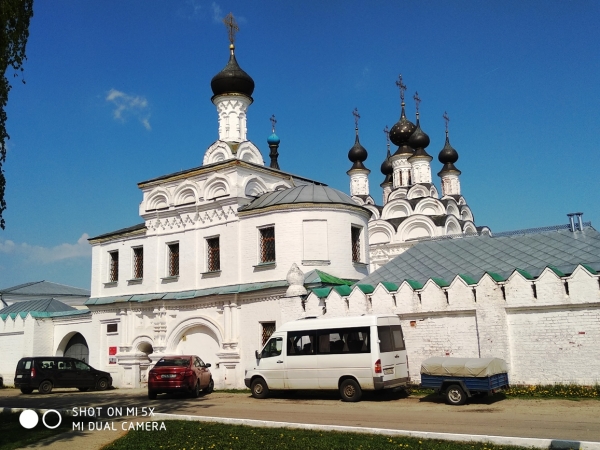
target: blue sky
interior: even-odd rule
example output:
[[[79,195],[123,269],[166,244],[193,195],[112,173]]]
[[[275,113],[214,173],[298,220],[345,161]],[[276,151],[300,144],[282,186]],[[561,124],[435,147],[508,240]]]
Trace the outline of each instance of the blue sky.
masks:
[[[383,129],[399,120],[399,92],[394,83],[401,72],[407,88],[407,115],[414,121],[413,93],[419,91],[422,129],[430,135],[433,176],[442,168],[436,157],[444,142],[444,110],[450,115],[450,139],[459,154],[462,192],[475,215],[476,225],[487,225],[495,232],[566,223],[568,212],[583,211],[585,220],[600,228],[598,204],[600,161],[598,150],[600,123],[600,4],[594,0],[552,1],[413,1],[393,2],[329,1],[325,2],[148,0],[111,1],[35,0],[24,74],[26,85],[15,78],[7,107],[9,140],[6,165],[6,230],[0,230],[0,288],[42,279],[89,289],[92,254],[86,238],[142,222],[137,211],[142,197],[136,182],[201,165],[205,149],[217,139],[217,115],[211,100],[210,80],[228,61],[228,37],[221,19],[231,10],[241,26],[235,43],[239,65],[255,79],[254,102],[248,111],[248,136],[268,158],[269,116],[276,114],[281,168],[348,192],[348,152],[354,141],[353,108],[360,110],[360,140],[370,154],[365,164],[370,170],[371,194],[380,201],[382,176],[379,169],[386,152]]]

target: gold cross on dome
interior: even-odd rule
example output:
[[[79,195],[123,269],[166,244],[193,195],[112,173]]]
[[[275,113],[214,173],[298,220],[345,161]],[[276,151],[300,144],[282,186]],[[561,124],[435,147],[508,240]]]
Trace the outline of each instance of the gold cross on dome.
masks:
[[[416,111],[418,114],[419,110],[419,106],[421,102],[421,100],[418,94],[418,91],[416,91],[414,96],[413,97],[414,101],[415,99],[416,107]]]
[[[358,129],[358,121],[360,118],[360,114],[359,116],[358,110],[356,107],[352,113],[354,117],[355,123],[355,128]]]
[[[444,121],[445,119],[446,132],[448,132],[448,125],[450,120],[448,115],[446,111],[445,111],[442,117],[443,117]]]
[[[403,82],[402,75],[400,74],[395,84],[399,87],[400,90],[400,94],[402,103],[404,103],[404,99],[405,91],[407,88],[407,87]]]
[[[386,140],[389,146],[389,129],[387,125],[386,126],[383,131],[384,132],[386,136]]]
[[[270,120],[272,124],[272,132],[275,133],[275,126],[277,122],[277,121],[274,114],[273,114],[270,119]]]
[[[233,45],[235,40],[235,33],[239,31],[239,28],[232,13],[230,12],[223,20],[223,22],[228,30],[229,39],[231,44]]]

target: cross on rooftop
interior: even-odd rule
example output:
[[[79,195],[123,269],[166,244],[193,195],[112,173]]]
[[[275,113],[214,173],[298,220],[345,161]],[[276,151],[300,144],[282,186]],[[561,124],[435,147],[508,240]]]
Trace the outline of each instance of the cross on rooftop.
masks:
[[[385,133],[386,137],[387,144],[389,145],[390,140],[389,139],[389,129],[387,125],[386,126],[383,131]]]
[[[399,87],[400,91],[400,94],[402,103],[404,103],[404,99],[405,91],[407,88],[407,87],[403,82],[402,75],[400,74],[397,81],[394,83]]]
[[[270,120],[272,124],[272,132],[275,133],[275,126],[277,122],[277,121],[274,114],[273,114],[270,119]]]
[[[233,45],[235,40],[235,33],[239,31],[239,28],[232,13],[230,12],[223,20],[223,22],[228,30],[229,39],[231,44]]]
[[[445,121],[446,131],[447,134],[448,132],[448,126],[450,119],[446,111],[445,111],[442,117]]]
[[[358,131],[358,121],[360,118],[360,114],[359,116],[358,110],[356,107],[352,113],[354,117],[355,123],[355,127]]]
[[[415,100],[416,105],[416,109],[417,115],[419,112],[419,106],[421,102],[421,100],[418,94],[418,91],[416,91],[414,96],[413,97],[414,101]]]

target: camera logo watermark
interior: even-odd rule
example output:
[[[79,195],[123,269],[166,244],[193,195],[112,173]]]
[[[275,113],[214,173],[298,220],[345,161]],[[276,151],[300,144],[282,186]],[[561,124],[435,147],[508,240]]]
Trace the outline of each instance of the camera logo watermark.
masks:
[[[33,429],[39,422],[39,418],[38,413],[34,410],[30,409],[26,409],[21,412],[19,417],[19,421],[22,426],[27,429]],[[42,422],[45,427],[49,429],[54,429],[58,427],[62,422],[62,416],[58,411],[53,409],[48,409],[42,416]],[[52,425],[48,423],[46,419],[49,414],[51,418],[53,413],[58,416],[58,420],[56,424]]]

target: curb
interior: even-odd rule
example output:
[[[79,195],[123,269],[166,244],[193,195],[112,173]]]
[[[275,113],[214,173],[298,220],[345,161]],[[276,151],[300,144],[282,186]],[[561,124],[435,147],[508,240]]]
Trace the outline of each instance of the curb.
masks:
[[[571,449],[576,450],[600,450],[600,442],[561,440],[516,437],[462,434],[429,432],[375,428],[297,423],[268,421],[259,420],[215,417],[154,413],[153,420],[179,420],[221,423],[235,425],[244,425],[256,427],[277,428],[288,428],[327,431],[333,431],[394,436],[404,436],[425,439],[433,439],[466,442],[487,442],[499,445],[509,445],[557,450]]]

